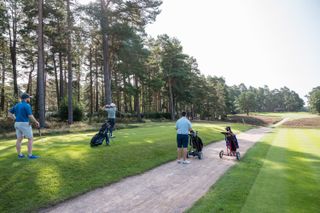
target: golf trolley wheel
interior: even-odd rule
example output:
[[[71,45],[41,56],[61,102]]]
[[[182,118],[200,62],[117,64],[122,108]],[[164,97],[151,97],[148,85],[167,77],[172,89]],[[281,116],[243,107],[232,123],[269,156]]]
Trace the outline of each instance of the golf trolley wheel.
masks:
[[[203,153],[201,152],[199,152],[198,155],[199,160],[203,159]]]
[[[190,156],[189,157],[189,153],[188,151],[186,157],[189,158]]]
[[[219,153],[219,157],[222,158],[224,154],[224,151],[222,149]]]
[[[240,152],[236,152],[236,156],[237,160],[240,160]]]

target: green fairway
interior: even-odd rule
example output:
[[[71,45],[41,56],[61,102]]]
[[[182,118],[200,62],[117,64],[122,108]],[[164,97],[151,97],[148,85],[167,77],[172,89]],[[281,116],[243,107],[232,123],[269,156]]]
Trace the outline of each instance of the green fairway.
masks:
[[[42,157],[36,160],[18,159],[15,149],[15,140],[0,140],[0,178],[1,182],[0,187],[0,212],[24,212],[35,211],[41,207],[45,207],[101,186],[104,186],[117,181],[125,177],[134,175],[145,171],[176,158],[176,148],[174,123],[164,122],[162,123],[149,123],[141,125],[137,128],[119,130],[115,132],[116,138],[111,141],[111,146],[107,146],[103,145],[95,148],[90,148],[89,142],[94,133],[69,134],[45,137],[41,139],[36,139],[34,147],[34,153]],[[222,139],[223,135],[219,133],[228,124],[222,123],[194,123],[193,128],[199,131],[199,136],[204,140],[205,144]],[[241,131],[249,129],[250,127],[237,124],[231,124],[234,130]],[[23,145],[23,151],[26,155],[26,140]]]
[[[241,162],[230,170],[212,187],[210,191],[191,208],[188,212],[289,212],[319,212],[320,206],[319,200],[320,196],[320,130],[310,129],[287,129],[281,128],[266,137],[252,148],[242,160]]]

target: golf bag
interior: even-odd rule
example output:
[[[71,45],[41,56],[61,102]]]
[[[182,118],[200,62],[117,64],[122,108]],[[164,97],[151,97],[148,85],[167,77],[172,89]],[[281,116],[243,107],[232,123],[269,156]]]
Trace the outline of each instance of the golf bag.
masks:
[[[106,144],[109,145],[109,140],[108,133],[110,129],[110,127],[111,127],[109,122],[107,122],[103,124],[100,129],[98,133],[91,139],[90,144],[91,147],[102,145],[103,141],[106,140]]]
[[[198,131],[194,132],[195,131],[191,131],[189,135],[190,137],[190,142],[189,140],[190,145],[190,149],[187,153],[187,157],[189,158],[191,156],[197,156],[199,160],[203,158],[202,148],[203,150],[203,143],[201,139],[198,135]]]

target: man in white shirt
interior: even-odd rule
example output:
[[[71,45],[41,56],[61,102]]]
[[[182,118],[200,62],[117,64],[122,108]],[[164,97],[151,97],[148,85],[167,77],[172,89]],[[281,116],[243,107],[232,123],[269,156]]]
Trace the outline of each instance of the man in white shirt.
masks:
[[[186,159],[187,155],[188,141],[188,137],[189,131],[193,130],[192,129],[192,126],[190,121],[186,118],[186,112],[182,112],[182,117],[176,122],[177,136],[177,151],[178,155],[177,162],[179,163],[188,164],[191,162],[187,160]],[[183,160],[181,159],[183,156]]]
[[[109,104],[111,105],[106,105],[105,108],[106,112],[107,110],[108,116],[108,121],[111,126],[110,131],[110,137],[113,137],[112,133],[114,129],[116,116],[117,107],[116,106],[114,103]]]

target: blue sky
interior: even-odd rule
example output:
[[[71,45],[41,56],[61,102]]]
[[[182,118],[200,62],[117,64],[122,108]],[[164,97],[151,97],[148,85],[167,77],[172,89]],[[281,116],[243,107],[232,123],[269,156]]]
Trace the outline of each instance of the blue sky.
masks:
[[[272,89],[286,86],[295,91],[305,100],[304,96],[315,87],[320,85],[320,0],[196,0],[163,0],[162,11],[155,23],[148,25],[146,29],[147,33],[154,37],[160,34],[167,34],[180,40],[184,48],[184,52],[197,59],[201,72],[206,75],[224,76],[228,85],[244,83],[256,87],[267,85]],[[78,2],[87,2],[90,0],[82,0]]]

